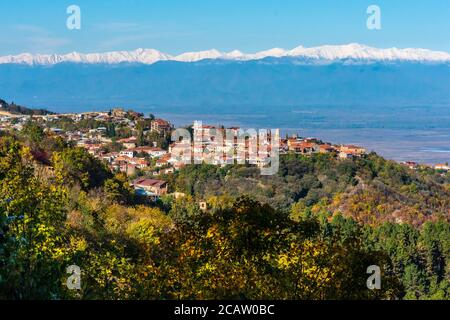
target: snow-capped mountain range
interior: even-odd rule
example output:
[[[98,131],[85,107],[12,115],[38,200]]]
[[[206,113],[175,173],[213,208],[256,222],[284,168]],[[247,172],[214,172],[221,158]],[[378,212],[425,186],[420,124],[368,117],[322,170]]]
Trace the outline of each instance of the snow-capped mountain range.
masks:
[[[130,63],[152,64],[161,61],[170,61],[193,62],[207,59],[243,61],[257,60],[271,57],[278,58],[287,57],[303,59],[310,61],[329,61],[344,60],[375,61],[396,61],[419,62],[450,62],[450,53],[417,48],[409,48],[403,49],[395,48],[381,49],[358,44],[350,44],[346,45],[328,45],[308,48],[299,46],[291,50],[276,48],[255,53],[246,53],[236,50],[229,52],[221,52],[216,49],[196,52],[188,52],[175,56],[163,53],[154,49],[139,49],[132,51],[120,51],[84,54],[75,52],[62,55],[53,54],[49,55],[24,53],[19,55],[0,56],[0,64],[52,65],[65,62],[74,63],[97,64],[107,64]]]

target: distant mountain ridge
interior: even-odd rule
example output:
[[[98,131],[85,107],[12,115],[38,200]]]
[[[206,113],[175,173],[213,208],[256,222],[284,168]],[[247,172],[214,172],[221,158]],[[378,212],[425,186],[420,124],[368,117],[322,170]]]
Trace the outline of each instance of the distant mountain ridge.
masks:
[[[344,45],[327,45],[309,48],[300,46],[290,50],[275,48],[255,53],[244,53],[238,50],[227,52],[222,52],[215,49],[195,52],[188,52],[177,55],[166,54],[154,49],[139,49],[132,51],[118,51],[102,53],[92,53],[86,54],[75,52],[61,55],[53,54],[35,54],[25,53],[17,55],[0,56],[0,64],[52,65],[63,63],[107,64],[133,63],[150,65],[160,61],[194,62],[208,59],[217,60],[245,61],[258,60],[268,58],[287,58],[304,59],[311,63],[325,61],[348,60],[385,62],[390,61],[423,62],[445,63],[450,62],[450,53],[418,48],[409,48],[403,49],[395,48],[381,49],[355,43]]]

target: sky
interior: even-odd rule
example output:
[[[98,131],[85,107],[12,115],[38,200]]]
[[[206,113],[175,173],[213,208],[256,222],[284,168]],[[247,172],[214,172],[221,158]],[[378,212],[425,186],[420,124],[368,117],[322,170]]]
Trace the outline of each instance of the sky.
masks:
[[[275,47],[290,49],[300,45],[308,47],[329,44],[359,43],[381,48],[394,47],[402,48],[417,47],[450,52],[450,1],[445,0],[244,0],[40,0],[0,0],[1,21],[0,28],[0,55],[28,53],[62,54],[75,51],[84,53],[153,48],[169,54],[178,54],[183,52],[216,49],[223,51],[239,50],[250,53]],[[379,5],[381,12],[381,30],[369,30],[366,25],[368,5]],[[81,10],[81,30],[69,30],[66,26],[66,21],[69,16],[66,12],[69,5],[78,5]]]

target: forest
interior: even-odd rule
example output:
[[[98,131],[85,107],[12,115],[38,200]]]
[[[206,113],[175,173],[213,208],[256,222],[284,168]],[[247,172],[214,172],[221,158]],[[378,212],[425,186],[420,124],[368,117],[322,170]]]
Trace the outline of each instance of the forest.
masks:
[[[190,165],[161,179],[168,181],[171,192],[183,193],[184,197],[164,196],[154,203],[145,203],[136,197],[126,175],[109,171],[106,165],[83,150],[67,143],[62,139],[45,133],[36,126],[30,126],[18,133],[0,131],[0,299],[334,299],[450,299],[450,174],[428,169],[412,170],[372,153],[365,158],[341,161],[326,155],[305,156],[292,154],[282,156],[278,176],[260,176],[257,168],[244,165],[213,166],[209,165]],[[381,290],[368,290],[366,268],[375,264],[382,269]],[[66,286],[70,264],[81,268],[81,290],[71,290]],[[207,210],[200,209],[199,202],[207,202]]]

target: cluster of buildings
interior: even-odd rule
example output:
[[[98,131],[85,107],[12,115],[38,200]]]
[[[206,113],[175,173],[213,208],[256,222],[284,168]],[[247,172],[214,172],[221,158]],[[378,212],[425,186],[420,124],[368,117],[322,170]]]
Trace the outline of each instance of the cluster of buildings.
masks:
[[[401,162],[401,164],[413,170],[417,170],[421,168],[429,168],[434,169],[440,171],[446,171],[444,172],[450,171],[450,166],[448,163],[442,164],[428,165],[424,164],[420,164],[416,162],[410,161],[403,161],[405,162]]]
[[[166,158],[165,161],[177,164],[181,162],[188,163],[206,163],[218,165],[224,165],[236,163],[246,163],[263,167],[269,164],[272,157],[280,154],[293,153],[307,155],[311,155],[317,153],[330,153],[341,159],[348,159],[362,157],[367,153],[367,149],[353,145],[334,145],[323,142],[315,138],[303,138],[296,136],[283,139],[279,138],[278,134],[269,130],[258,132],[254,130],[241,130],[237,127],[226,128],[218,126],[204,125],[195,121],[193,128],[193,137],[187,140],[181,139],[170,146],[168,151],[171,156]],[[276,155],[272,152],[276,150]]]
[[[166,161],[171,161],[173,165],[178,166],[191,163],[196,164],[205,163],[224,166],[228,164],[238,163],[243,164],[245,163],[259,166],[263,166],[268,163],[270,158],[274,140],[270,131],[263,136],[256,133],[256,131],[245,131],[242,135],[238,127],[226,128],[218,126],[204,125],[195,121],[193,128],[193,134],[187,137],[183,137],[169,146],[169,151],[171,158]]]
[[[31,119],[42,125],[47,132],[58,136],[78,147],[84,148],[90,154],[107,164],[113,172],[123,172],[130,176],[136,175],[139,171],[143,171],[150,175],[156,176],[161,174],[173,172],[174,168],[165,168],[157,163],[159,159],[164,159],[168,152],[157,145],[156,141],[150,146],[138,146],[136,135],[137,122],[141,120],[147,120],[150,124],[149,128],[145,128],[143,135],[154,132],[160,135],[169,134],[174,128],[169,122],[162,119],[147,119],[142,114],[132,111],[126,111],[119,108],[106,112],[93,112],[45,115],[15,115],[6,113],[0,113],[0,129],[5,131],[12,130],[21,131],[26,123]],[[131,181],[137,193],[152,196],[158,196],[167,193],[167,185],[165,181],[150,179],[141,181]],[[96,126],[92,129],[78,124],[82,121],[86,123],[92,123],[113,124],[113,129],[124,127],[130,130],[132,136],[125,138],[111,137],[110,128],[103,126]],[[71,121],[76,129],[71,130],[58,128],[55,124],[62,120]],[[116,146],[114,151],[110,150],[112,145]]]
[[[292,152],[300,154],[309,155],[316,153],[328,153],[336,155],[339,159],[349,159],[354,158],[361,157],[367,154],[367,150],[365,148],[353,145],[334,145],[327,143],[325,143],[318,139],[314,138],[302,138],[294,136],[289,138],[281,140],[281,145],[284,152]]]
[[[92,155],[107,164],[112,171],[124,173],[131,177],[142,176],[131,181],[138,194],[153,196],[159,196],[167,193],[167,182],[155,178],[175,172],[188,163],[208,163],[218,165],[223,165],[235,163],[246,163],[264,167],[269,161],[273,147],[277,147],[280,154],[291,152],[306,155],[316,153],[333,153],[340,158],[349,158],[362,156],[366,153],[365,149],[355,146],[337,146],[323,143],[317,139],[293,137],[286,139],[277,139],[279,143],[275,144],[274,134],[269,131],[263,138],[259,133],[250,134],[246,130],[246,135],[240,137],[241,132],[239,127],[226,128],[219,126],[204,125],[194,122],[194,135],[188,140],[181,139],[171,144],[165,149],[158,146],[156,141],[147,146],[140,146],[136,133],[137,120],[145,119],[142,114],[121,109],[114,109],[108,112],[92,112],[72,114],[60,114],[40,116],[33,116],[34,120],[43,124],[47,130],[62,137],[77,146],[85,149]],[[76,123],[85,120],[92,120],[104,123],[113,123],[117,127],[128,127],[131,133],[131,137],[112,139],[108,133],[108,128],[104,126],[98,126],[93,129],[79,127],[75,130],[63,130],[50,124],[65,117]],[[154,132],[160,135],[169,134],[175,129],[168,121],[161,119],[153,119],[144,133]],[[21,130],[22,126],[31,117],[27,116],[13,116],[0,119],[0,123],[5,129],[10,128]],[[109,150],[113,142],[116,146],[115,150]],[[12,124],[11,118],[15,119]]]
[[[138,194],[157,197],[167,193],[168,187],[166,182],[157,178],[162,175],[170,174],[181,168],[188,163],[207,163],[219,165],[225,165],[235,163],[246,163],[262,166],[267,165],[275,147],[279,154],[293,153],[307,155],[318,153],[324,153],[331,154],[340,159],[349,159],[361,157],[367,154],[367,149],[354,145],[336,145],[324,142],[315,138],[303,138],[296,136],[280,138],[275,133],[268,131],[261,133],[247,131],[243,132],[237,127],[226,128],[219,126],[204,125],[195,121],[193,129],[194,134],[187,139],[183,137],[164,148],[155,141],[150,141],[149,145],[140,145],[137,136],[137,122],[145,119],[150,125],[145,128],[142,134],[146,135],[150,132],[165,136],[170,135],[174,129],[173,125],[162,119],[149,119],[137,112],[114,109],[108,112],[95,112],[33,116],[33,120],[42,124],[47,130],[84,149],[95,157],[106,163],[112,171],[126,173],[130,178],[135,177],[131,182]],[[21,130],[24,124],[29,120],[31,116],[13,115],[0,113],[0,130]],[[108,124],[104,126],[96,126],[92,129],[78,126],[73,130],[63,130],[51,124],[65,118],[76,124],[84,120]],[[128,128],[130,135],[125,138],[111,136],[111,131],[121,127]],[[434,169],[446,171],[450,170],[449,164],[437,164]],[[404,165],[414,169],[420,167],[417,163],[405,161]]]

